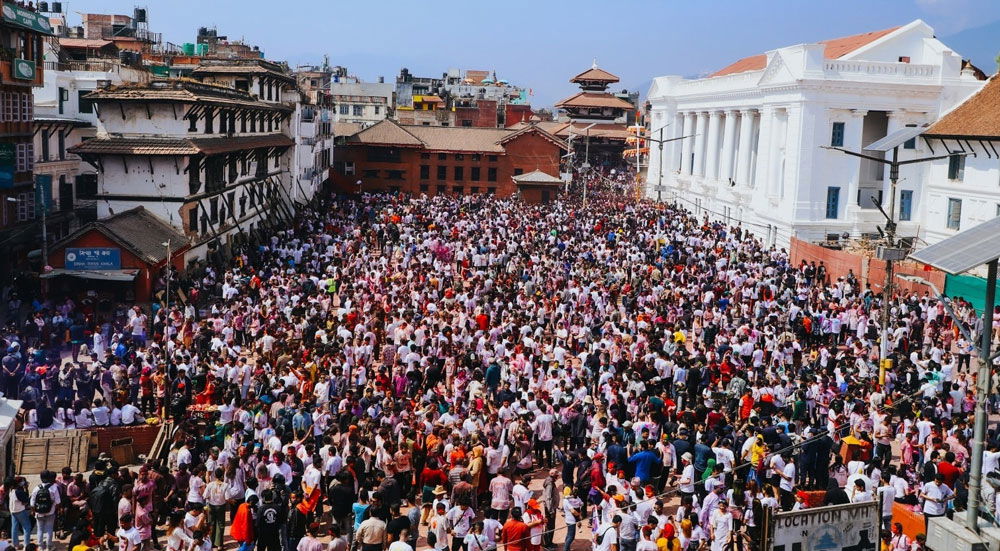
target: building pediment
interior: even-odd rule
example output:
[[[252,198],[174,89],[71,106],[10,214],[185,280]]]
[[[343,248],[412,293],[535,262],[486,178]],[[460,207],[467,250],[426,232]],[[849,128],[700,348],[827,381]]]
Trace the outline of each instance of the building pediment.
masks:
[[[757,86],[780,84],[785,84],[796,81],[796,77],[793,73],[790,66],[785,60],[780,51],[776,51],[769,55],[768,63],[763,73],[757,83]]]

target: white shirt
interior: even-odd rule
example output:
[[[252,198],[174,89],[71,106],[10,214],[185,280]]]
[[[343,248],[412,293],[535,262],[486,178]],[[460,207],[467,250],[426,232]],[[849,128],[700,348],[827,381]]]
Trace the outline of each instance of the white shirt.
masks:
[[[793,463],[789,463],[784,466],[783,473],[784,475],[781,480],[779,485],[781,489],[791,492],[794,487],[796,473],[795,464]]]
[[[934,482],[927,482],[922,488],[922,493],[932,499],[924,499],[923,510],[924,514],[939,515],[943,515],[946,511],[946,507],[947,501],[953,494],[952,490],[945,484],[938,485]]]

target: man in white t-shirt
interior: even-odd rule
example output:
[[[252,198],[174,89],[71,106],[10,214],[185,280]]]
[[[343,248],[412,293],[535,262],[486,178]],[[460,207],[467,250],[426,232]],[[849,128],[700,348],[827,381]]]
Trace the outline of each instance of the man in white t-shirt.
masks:
[[[133,514],[124,514],[119,521],[120,527],[112,538],[117,542],[119,551],[138,551],[142,545],[143,539],[138,530],[133,525]]]
[[[939,517],[945,515],[947,508],[947,502],[954,498],[954,492],[944,483],[944,476],[940,473],[935,476],[935,480],[931,482],[925,483],[921,489],[919,497],[923,500],[923,511],[926,518]]]
[[[594,551],[618,551],[619,547],[618,532],[622,520],[620,516],[616,514],[612,518],[610,524],[601,525],[594,537]]]

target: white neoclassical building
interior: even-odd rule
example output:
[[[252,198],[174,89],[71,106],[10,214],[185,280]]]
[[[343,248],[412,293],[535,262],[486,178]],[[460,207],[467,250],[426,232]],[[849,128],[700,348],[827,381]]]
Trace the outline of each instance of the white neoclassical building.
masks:
[[[653,138],[691,137],[665,144],[662,149],[651,143],[647,195],[685,202],[692,209],[722,220],[740,221],[781,246],[793,236],[809,240],[824,240],[873,232],[884,220],[874,203],[888,199],[888,170],[881,164],[821,148],[828,145],[856,151],[901,127],[928,123],[981,88],[984,75],[934,37],[934,30],[919,19],[900,27],[814,43],[789,46],[739,60],[705,78],[687,79],[677,76],[655,77],[648,96],[651,107],[650,129]],[[919,235],[923,208],[918,191],[925,167],[915,163],[902,170],[897,199],[900,236]],[[900,151],[903,159],[931,155],[927,142],[915,139]]]

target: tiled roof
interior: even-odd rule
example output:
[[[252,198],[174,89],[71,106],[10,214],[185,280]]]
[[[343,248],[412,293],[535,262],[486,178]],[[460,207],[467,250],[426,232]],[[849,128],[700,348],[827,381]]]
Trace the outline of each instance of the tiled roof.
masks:
[[[114,235],[119,243],[125,245],[143,259],[152,264],[158,263],[166,259],[166,250],[162,244],[169,240],[173,249],[176,250],[188,242],[187,238],[165,222],[140,206],[102,220],[96,223]]]
[[[180,138],[95,138],[84,141],[77,145],[68,149],[72,153],[84,155],[99,155],[106,154],[129,155],[185,155],[198,154],[198,150],[189,140]]]
[[[599,123],[587,130],[583,130],[590,124],[584,123],[574,123],[550,121],[537,122],[537,126],[549,133],[562,139],[568,138],[571,133],[575,135],[580,139],[587,135],[596,138],[607,138],[615,140],[623,140],[630,135],[625,124],[607,123]],[[520,128],[516,125],[511,128]]]
[[[552,185],[559,186],[563,185],[566,183],[559,178],[551,175],[540,170],[534,170],[534,171],[524,174],[512,176],[512,178],[516,184]]]
[[[68,150],[73,153],[84,155],[213,155],[233,151],[272,147],[288,147],[295,144],[290,138],[282,134],[270,134],[259,136],[200,138],[163,138],[129,137],[97,138],[84,141]]]
[[[826,46],[824,55],[826,59],[837,59],[895,31],[901,27],[892,28],[822,41],[818,42]],[[766,67],[766,55],[760,54],[743,58],[708,76],[715,77],[749,71],[761,70]]]
[[[67,245],[82,235],[92,230],[98,231],[134,254],[144,262],[154,265],[166,260],[166,248],[162,245],[169,240],[174,251],[178,250],[189,243],[188,239],[168,224],[148,211],[142,205],[134,208],[88,224],[56,243],[53,248]]]
[[[518,135],[531,131],[530,125],[518,125],[508,128],[450,127],[412,125],[400,125],[394,121],[386,119],[355,134],[349,139],[351,143],[423,148],[433,151],[460,151],[474,153],[505,153],[504,144]],[[556,136],[539,127],[538,131],[555,144],[565,149],[567,145]]]
[[[598,92],[580,92],[575,95],[563,100],[556,104],[556,107],[607,107],[629,109],[634,108],[631,104],[611,94]]]
[[[259,101],[248,93],[225,87],[184,80],[157,80],[147,84],[135,84],[116,86],[97,90],[85,96],[98,102],[107,101],[152,101],[198,103],[236,107],[250,107],[275,110],[290,111],[290,107],[278,104]]]
[[[59,46],[66,48],[88,48],[99,49],[114,43],[108,40],[94,39],[66,38],[59,38]]]
[[[619,78],[617,76],[596,67],[594,67],[577,75],[570,80],[570,82],[593,81],[601,81],[611,83],[619,82]]]
[[[367,144],[409,146],[414,146],[419,147],[423,146],[423,142],[394,121],[385,119],[353,135],[349,140],[353,142]]]
[[[503,128],[449,127],[415,126],[407,126],[404,128],[422,141],[428,150],[500,153],[504,152],[504,148],[499,142],[513,131]]]
[[[991,138],[1000,139],[1000,79],[994,75],[980,90],[952,110],[941,117],[924,132],[923,136],[948,136],[978,138]]]
[[[348,136],[352,136],[361,130],[361,125],[357,123],[341,122],[335,122],[333,125],[333,132],[335,137]]]
[[[200,65],[192,71],[192,75],[233,74],[244,74],[267,75],[290,81],[295,81],[294,76],[276,71],[257,65],[238,65]]]

